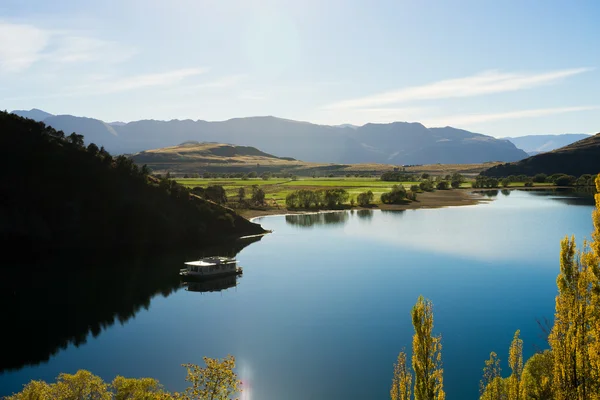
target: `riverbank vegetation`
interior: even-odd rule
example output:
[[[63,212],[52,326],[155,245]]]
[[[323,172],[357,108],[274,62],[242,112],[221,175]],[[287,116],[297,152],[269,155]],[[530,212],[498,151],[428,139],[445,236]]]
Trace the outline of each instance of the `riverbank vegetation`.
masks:
[[[508,351],[508,363],[511,374],[503,378],[499,356],[494,352],[490,352],[490,358],[484,362],[483,374],[479,387],[481,400],[600,400],[600,194],[595,194],[596,207],[592,215],[594,229],[591,242],[585,242],[582,251],[576,248],[574,237],[561,240],[560,271],[557,278],[558,293],[556,297],[554,322],[548,333],[548,349],[540,351],[527,360],[523,360],[523,342],[517,329]],[[412,372],[407,366],[407,353],[401,351],[394,369],[390,394],[392,400],[441,400],[445,398],[441,362],[441,337],[432,335],[433,316],[432,303],[420,297],[411,312],[414,329],[412,356]],[[595,180],[596,188],[600,192],[600,175]]]
[[[0,236],[5,244],[9,243],[31,249],[114,248],[124,249],[145,246],[162,247],[205,242],[215,242],[233,236],[240,236],[265,232],[260,227],[238,216],[233,210],[224,208],[193,193],[173,180],[153,177],[145,166],[139,167],[126,156],[114,157],[94,144],[84,146],[83,136],[73,133],[68,135],[35,121],[0,111],[0,148],[2,164],[0,175],[2,179],[0,213],[3,217],[0,227]]]
[[[80,370],[73,374],[61,373],[57,378],[55,383],[48,383],[44,381],[32,381],[23,387],[22,391],[6,398],[8,400],[81,400],[85,399],[104,400],[228,400],[237,394],[241,392],[241,382],[234,371],[235,365],[235,358],[229,355],[220,360],[204,357],[205,368],[194,364],[182,364],[187,370],[186,380],[191,384],[183,393],[168,393],[156,379],[150,378],[126,378],[118,375],[111,383],[106,383],[99,377],[86,370]]]

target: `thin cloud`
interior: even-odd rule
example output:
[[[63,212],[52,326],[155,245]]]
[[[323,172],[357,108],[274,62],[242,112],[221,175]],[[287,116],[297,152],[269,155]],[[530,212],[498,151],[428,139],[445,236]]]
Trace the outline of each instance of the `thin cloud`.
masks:
[[[209,70],[206,68],[184,68],[160,73],[144,74],[111,80],[105,79],[98,80],[92,84],[81,86],[75,89],[75,93],[100,94],[104,94],[134,90],[151,87],[169,86],[173,86],[188,78],[203,74]]]
[[[41,53],[48,43],[51,35],[48,32],[30,25],[0,22],[0,71],[7,72],[17,72],[28,68],[33,64],[40,59]]]
[[[483,123],[494,121],[510,119],[531,118],[559,114],[595,110],[600,109],[600,105],[594,105],[592,106],[582,106],[555,108],[524,110],[500,113],[486,114],[477,114],[453,116],[438,118],[434,120],[426,120],[425,124],[429,126],[465,125]]]
[[[488,71],[472,76],[455,79],[444,80],[420,86],[411,87],[338,102],[327,105],[323,108],[333,110],[372,107],[417,100],[426,100],[478,96],[488,94],[522,90],[544,85],[555,83],[565,78],[593,70],[589,68],[574,68],[537,74],[515,73],[503,73],[496,71]]]
[[[262,93],[244,92],[246,93],[241,93],[238,97],[239,99],[244,100],[266,100],[267,97],[263,94]]]
[[[46,69],[50,66],[64,66],[64,64],[87,63],[113,64],[125,61],[137,53],[134,49],[118,43],[81,35],[76,32],[71,31],[43,29],[29,24],[19,24],[0,21],[0,72],[22,72],[32,67],[39,62],[43,62]]]
[[[222,77],[215,80],[214,81],[204,82],[193,86],[193,88],[219,88],[232,87],[237,85],[249,76],[246,74],[237,74],[235,75],[231,75]]]

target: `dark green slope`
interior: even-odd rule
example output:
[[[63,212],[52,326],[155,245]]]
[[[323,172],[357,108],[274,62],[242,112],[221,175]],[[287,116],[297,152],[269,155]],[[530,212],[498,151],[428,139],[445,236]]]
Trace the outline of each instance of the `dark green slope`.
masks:
[[[263,229],[258,225],[250,222],[230,210],[191,195],[189,191],[173,182],[153,179],[124,156],[114,157],[92,144],[84,148],[82,136],[73,134],[65,138],[62,132],[35,121],[0,111],[0,178],[2,182],[0,189],[0,238],[4,243],[27,244],[31,249],[52,248],[110,248],[194,246],[218,242],[231,237],[262,233]]]
[[[578,176],[585,174],[596,174],[600,172],[600,133],[556,150],[536,155],[517,162],[501,164],[482,172],[482,175],[497,177],[525,174],[531,176],[540,173],[544,173],[549,175],[557,173],[564,173],[569,175]]]

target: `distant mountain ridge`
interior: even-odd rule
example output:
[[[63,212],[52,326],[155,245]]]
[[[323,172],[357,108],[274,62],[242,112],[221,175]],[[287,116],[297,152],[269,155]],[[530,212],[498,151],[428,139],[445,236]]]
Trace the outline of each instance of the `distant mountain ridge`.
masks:
[[[519,148],[531,155],[554,150],[563,147],[580,140],[590,137],[588,134],[559,134],[557,135],[530,135],[518,137],[508,137],[502,138],[512,142]]]
[[[320,125],[269,116],[261,117],[235,118],[225,121],[211,122],[200,120],[173,120],[169,121],[143,120],[124,124],[106,123],[98,119],[61,115],[50,115],[42,120],[47,124],[66,133],[76,132],[84,135],[86,142],[92,142],[114,153],[136,153],[147,150],[174,146],[187,141],[230,143],[240,146],[254,146],[269,154],[283,155],[310,162],[335,163],[377,163],[401,165],[440,163],[478,163],[490,161],[515,161],[528,156],[509,141],[450,127],[438,128],[427,128],[419,123],[397,122],[386,124],[368,124],[358,127],[348,125],[336,126]],[[28,113],[37,117],[43,116],[33,110]]]
[[[530,176],[540,173],[544,173],[548,175],[559,173],[563,173],[575,176],[580,176],[583,174],[596,174],[600,173],[600,133],[598,133],[564,147],[549,152],[545,152],[516,162],[498,165],[480,173],[487,176],[501,177],[524,174]]]

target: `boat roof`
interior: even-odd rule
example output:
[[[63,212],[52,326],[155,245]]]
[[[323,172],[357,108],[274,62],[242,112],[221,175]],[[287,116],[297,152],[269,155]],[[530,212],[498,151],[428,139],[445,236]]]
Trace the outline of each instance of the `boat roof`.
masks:
[[[219,262],[223,262],[230,261],[234,262],[237,261],[233,258],[223,257],[208,257],[195,261],[185,262],[184,265],[203,267],[215,266]]]

